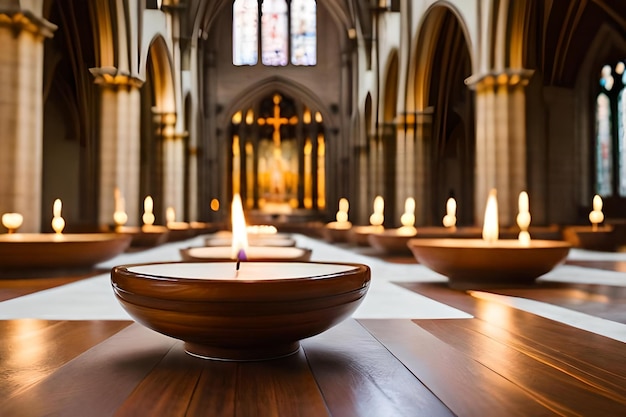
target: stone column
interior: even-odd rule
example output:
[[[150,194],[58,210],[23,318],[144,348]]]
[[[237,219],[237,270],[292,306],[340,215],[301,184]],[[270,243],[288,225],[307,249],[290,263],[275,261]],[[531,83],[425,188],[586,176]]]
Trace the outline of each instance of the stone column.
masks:
[[[526,156],[526,133],[525,88],[533,71],[522,69],[517,70],[509,69],[499,73],[494,73],[468,78],[465,82],[476,91],[476,158],[475,181],[475,223],[482,226],[485,206],[490,189],[495,188],[498,194],[499,220],[501,226],[514,226],[518,208],[517,203],[519,193],[527,188]]]
[[[185,134],[178,133],[175,128],[177,117],[175,113],[166,113],[155,116],[155,120],[160,119],[160,136],[163,143],[163,200],[162,205],[164,214],[169,206],[175,209],[178,222],[183,220],[185,204],[184,206],[185,155],[184,140]]]
[[[42,179],[43,125],[43,77],[44,39],[52,36],[57,27],[39,16],[43,1],[33,2],[39,10],[18,10],[6,6],[4,2],[0,2],[0,94],[0,214],[6,212],[19,212],[25,217],[20,232],[40,232]]]
[[[432,192],[431,185],[431,180],[429,176],[431,163],[432,119],[432,110],[428,109],[414,114],[414,145],[413,150],[414,170],[414,183],[416,207],[415,211],[416,221],[417,224],[427,224],[431,221],[429,210]]]
[[[128,216],[128,226],[139,226],[142,211],[139,193],[140,173],[140,151],[141,147],[140,134],[140,91],[141,81],[126,74],[119,73],[113,68],[94,68],[90,70],[95,78],[95,82],[101,86],[100,141],[100,157],[98,217],[99,224],[104,225],[113,224],[113,214],[115,210],[114,189],[118,188],[125,200],[125,209]]]

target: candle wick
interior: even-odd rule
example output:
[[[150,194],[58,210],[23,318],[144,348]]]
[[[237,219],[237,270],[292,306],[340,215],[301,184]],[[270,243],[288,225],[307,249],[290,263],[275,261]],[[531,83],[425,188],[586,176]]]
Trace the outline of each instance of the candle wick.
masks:
[[[241,261],[239,257],[237,257],[236,266],[236,271],[239,271],[240,267],[240,265]]]

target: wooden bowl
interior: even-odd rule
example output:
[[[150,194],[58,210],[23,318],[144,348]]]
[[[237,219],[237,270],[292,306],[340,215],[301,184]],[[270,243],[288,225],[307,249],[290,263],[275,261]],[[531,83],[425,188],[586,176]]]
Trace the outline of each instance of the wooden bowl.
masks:
[[[388,254],[411,255],[411,251],[408,246],[408,241],[416,236],[415,234],[404,234],[398,231],[400,229],[387,229],[380,233],[375,233],[368,235],[368,241],[370,246],[384,253]]]
[[[3,272],[14,270],[71,269],[83,269],[90,268],[99,263],[108,260],[125,251],[131,243],[131,236],[113,233],[56,234],[50,233],[31,233],[0,234],[0,264]]]
[[[125,226],[115,228],[115,233],[130,235],[132,238],[130,246],[137,247],[153,247],[165,243],[168,239],[169,230],[164,226],[159,226],[153,225],[147,226],[145,225],[141,227]]]
[[[112,269],[111,279],[114,292],[121,305],[135,320],[153,330],[184,341],[186,352],[199,357],[227,360],[263,360],[286,356],[299,350],[299,341],[327,330],[349,316],[362,301],[368,290],[370,281],[370,268],[362,264],[253,262],[242,263],[238,276],[235,276],[234,262],[195,263],[175,262],[119,266]]]
[[[491,244],[479,239],[454,239],[450,238],[434,239],[416,239],[409,240],[408,245],[418,262],[449,278],[449,287],[460,289],[491,288],[516,286],[521,285],[525,286],[533,284],[536,278],[548,272],[564,261],[568,254],[571,246],[568,242],[549,240],[532,240],[530,246],[521,246],[517,240],[499,240]]]

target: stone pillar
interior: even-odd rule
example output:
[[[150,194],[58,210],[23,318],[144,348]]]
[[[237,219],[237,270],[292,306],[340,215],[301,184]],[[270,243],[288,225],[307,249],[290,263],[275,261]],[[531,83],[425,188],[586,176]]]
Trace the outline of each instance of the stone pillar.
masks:
[[[493,188],[497,188],[500,226],[514,226],[517,214],[519,193],[527,189],[525,88],[532,73],[530,70],[515,70],[509,69],[499,73],[494,73],[468,78],[465,83],[476,90],[476,158],[475,181],[475,223],[482,226],[485,207],[489,191]]]
[[[42,179],[43,125],[43,46],[45,38],[52,36],[57,27],[36,14],[41,14],[42,1],[34,2],[39,10],[15,10],[0,3],[0,74],[1,91],[0,96],[0,214],[6,212],[19,212],[25,217],[20,232],[40,232]]]
[[[431,220],[428,208],[431,207],[430,202],[430,196],[432,195],[431,180],[429,176],[431,164],[432,120],[432,110],[429,109],[424,111],[418,112],[414,115],[414,138],[413,157],[415,170],[414,175],[414,183],[416,207],[415,212],[416,220],[416,224],[420,225],[429,224]]]
[[[185,170],[185,161],[184,134],[177,133],[175,128],[177,117],[175,113],[165,113],[155,115],[155,119],[159,124],[159,129],[160,137],[163,142],[163,200],[162,205],[164,214],[169,206],[175,209],[177,221],[182,221],[184,214],[184,192]]]
[[[141,81],[128,75],[119,73],[113,68],[94,68],[90,70],[95,78],[95,82],[101,86],[100,149],[100,158],[98,216],[98,222],[102,225],[108,225],[113,224],[113,214],[115,210],[114,189],[118,188],[125,200],[125,209],[128,216],[128,226],[139,226],[142,212],[141,199],[139,194],[140,172],[140,151],[141,147],[140,134],[140,91]]]

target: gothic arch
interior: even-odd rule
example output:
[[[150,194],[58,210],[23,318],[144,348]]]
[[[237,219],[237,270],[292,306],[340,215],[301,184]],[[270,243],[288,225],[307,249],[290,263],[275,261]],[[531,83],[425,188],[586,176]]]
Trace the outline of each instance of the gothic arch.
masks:
[[[578,126],[577,127],[576,146],[578,150],[579,159],[574,162],[579,168],[577,181],[581,184],[578,202],[581,206],[588,206],[593,196],[593,188],[592,184],[593,168],[594,121],[596,89],[592,83],[602,65],[626,57],[626,40],[610,26],[605,24],[598,31],[591,43],[587,54],[581,64],[575,86],[577,107],[576,111],[582,117],[577,117]]]
[[[334,130],[337,127],[338,121],[335,115],[319,98],[315,93],[304,86],[278,76],[274,76],[261,80],[233,99],[225,109],[221,113],[217,121],[218,125],[224,127],[230,123],[230,117],[235,113],[237,109],[243,108],[247,104],[255,101],[264,96],[266,96],[274,91],[280,91],[292,96],[297,97],[304,103],[308,104],[311,108],[321,113],[327,127]]]
[[[418,156],[418,163],[425,168],[423,178],[417,178],[417,192],[423,203],[423,213],[418,213],[428,225],[438,222],[446,200],[451,193],[463,200],[459,207],[458,218],[461,223],[473,223],[473,186],[461,188],[462,179],[473,178],[474,166],[474,123],[473,98],[464,80],[471,75],[474,67],[471,45],[466,25],[457,11],[447,5],[436,5],[428,10],[419,28],[414,54],[410,63],[408,88],[411,92],[406,96],[413,100],[406,105],[408,110],[415,109],[417,147],[423,147]]]
[[[155,112],[162,114],[176,114],[176,104],[174,82],[174,74],[171,53],[165,40],[162,35],[157,35],[150,42],[146,59],[146,64],[142,69],[143,75],[145,80],[148,67],[152,69],[151,75],[153,82],[155,105]],[[150,63],[148,66],[148,59]]]

